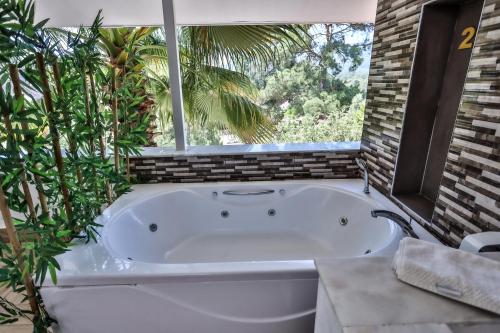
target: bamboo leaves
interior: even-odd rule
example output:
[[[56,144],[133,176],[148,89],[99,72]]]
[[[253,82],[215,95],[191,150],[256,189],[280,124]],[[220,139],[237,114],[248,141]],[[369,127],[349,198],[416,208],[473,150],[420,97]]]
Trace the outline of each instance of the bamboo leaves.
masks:
[[[56,124],[57,121],[53,104],[52,96],[47,74],[44,57],[41,53],[35,53],[37,68],[39,72],[45,106],[47,113],[49,125],[49,129],[52,141],[52,146],[55,162],[59,177],[61,192],[63,197],[65,210],[67,216],[71,221],[72,215],[72,207],[69,190],[66,183],[64,162],[60,143],[59,130]]]
[[[24,312],[0,297],[0,324],[13,322],[17,317],[25,316],[34,322],[34,332],[45,332],[52,322],[44,308],[37,285],[42,285],[47,277],[57,284],[59,265],[55,257],[71,249],[73,239],[82,238],[88,241],[97,239],[99,226],[95,221],[103,207],[130,190],[121,159],[138,150],[137,145],[145,141],[137,139],[145,128],[132,112],[140,101],[132,98],[129,91],[138,85],[137,81],[120,81],[117,88],[115,72],[108,76],[98,46],[101,17],[97,17],[92,28],[65,34],[44,29],[45,21],[35,24],[33,20],[34,3],[27,1],[0,0],[0,142],[0,209],[7,231],[9,243],[0,242],[0,282],[9,285],[15,292],[24,293],[32,311]],[[105,151],[112,141],[115,146],[115,164]],[[15,213],[22,218],[13,218],[11,211]]]

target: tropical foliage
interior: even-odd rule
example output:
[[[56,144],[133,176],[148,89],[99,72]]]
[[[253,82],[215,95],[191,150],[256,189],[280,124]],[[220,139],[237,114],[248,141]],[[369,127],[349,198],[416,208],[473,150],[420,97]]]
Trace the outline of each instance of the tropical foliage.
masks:
[[[136,108],[143,100],[134,93],[138,83],[119,73],[119,68],[105,63],[101,56],[100,16],[96,19],[91,28],[68,32],[43,28],[46,21],[34,23],[34,2],[23,0],[0,0],[0,107],[2,120],[0,124],[0,209],[9,241],[0,241],[0,283],[25,296],[29,310],[19,308],[0,296],[0,324],[10,323],[23,316],[34,322],[34,332],[45,332],[52,321],[45,311],[38,287],[50,276],[53,283],[57,283],[57,270],[61,268],[54,257],[70,249],[72,242],[96,240],[99,225],[94,221],[104,207],[129,190],[126,157],[144,143],[148,117],[137,117]],[[109,145],[115,149],[112,161],[106,151]],[[119,87],[114,80],[119,74],[121,78]]]
[[[259,32],[270,27],[251,26],[183,27],[179,42],[182,48],[184,91],[188,91],[186,105],[189,120],[188,127],[191,144],[220,144],[224,141],[235,143],[262,142],[284,143],[289,142],[318,142],[359,140],[361,133],[367,75],[367,62],[371,45],[372,24],[316,24],[307,26],[273,26],[279,32],[278,42],[266,39],[267,33],[255,34],[250,38],[219,38],[222,34],[246,36],[255,28]],[[203,62],[215,62],[223,74],[228,69],[232,76],[223,77],[224,82],[239,93],[243,91],[253,107],[265,121],[267,130],[260,136],[249,138],[238,133],[238,128],[228,125],[223,116],[224,112],[234,116],[240,121],[246,118],[237,116],[232,107],[217,109],[218,103],[208,104],[209,98],[213,93],[215,84],[210,71],[204,71]],[[159,112],[163,132],[156,140],[162,145],[172,145],[174,136],[171,126],[171,119],[161,115],[170,115],[168,78],[157,75],[163,71],[154,67],[145,75],[152,78],[152,94],[157,102],[154,106],[164,112]],[[144,46],[148,53],[145,57],[149,60],[166,59],[165,52],[154,46]],[[258,40],[266,47],[264,52],[246,52],[246,46],[252,49],[254,40]],[[163,39],[159,35],[153,44],[163,45]],[[197,56],[201,52],[210,53],[213,48],[214,56]],[[192,105],[205,107],[191,114]],[[217,35],[217,40],[211,41],[208,34]],[[239,46],[232,45],[232,40],[238,40]],[[203,65],[191,68],[191,63]],[[192,57],[201,61],[189,61]],[[227,57],[235,60],[225,61]],[[224,49],[229,55],[222,54]]]
[[[99,29],[100,35],[100,45],[101,53],[105,55],[105,61],[113,71],[114,75],[112,79],[118,88],[123,86],[128,85],[131,96],[138,99],[136,105],[129,105],[125,103],[119,105],[118,116],[119,122],[123,122],[127,115],[137,118],[130,123],[149,121],[149,125],[146,132],[146,146],[154,146],[154,137],[157,125],[155,124],[156,116],[152,110],[152,106],[154,102],[145,87],[148,81],[144,73],[144,61],[138,53],[139,48],[143,45],[147,44],[151,35],[156,29],[144,27],[138,28],[124,28],[103,28]],[[126,111],[131,109],[135,110],[132,114]],[[136,128],[134,124],[130,129]]]
[[[251,62],[253,66],[265,66],[276,57],[278,50],[306,44],[307,35],[302,27],[287,25],[263,25],[259,26],[180,26],[179,41],[184,107],[190,128],[204,129],[211,128],[227,130],[245,143],[269,142],[275,134],[275,125],[257,102],[257,88],[242,69]],[[150,93],[155,99],[154,107],[159,117],[162,130],[168,129],[171,121],[171,101],[168,76],[168,57],[164,44],[163,30],[158,30],[148,41],[139,47],[138,53],[145,62],[145,75],[148,79]]]
[[[364,112],[365,92],[368,74],[368,62],[373,27],[369,24],[318,24],[308,27],[308,33],[311,37],[306,48],[294,47],[282,53],[268,71],[254,71],[252,78],[259,87],[258,103],[263,106],[277,127],[274,141],[278,143],[287,142],[311,142],[354,141],[360,139]]]
[[[367,72],[355,72],[369,56],[372,26],[367,24],[318,24],[309,26],[289,25],[236,26],[179,26],[179,42],[185,115],[187,119],[188,140],[190,144],[221,144],[222,136],[233,137],[233,142],[250,143],[281,142],[316,142],[358,140],[361,133]],[[101,29],[101,42],[109,64],[117,69],[117,73],[132,73],[140,84],[134,94],[143,98],[143,103],[136,109],[143,115],[148,115],[150,124],[147,133],[148,145],[175,145],[172,123],[172,109],[168,71],[168,57],[166,49],[164,32],[158,28],[126,28]]]

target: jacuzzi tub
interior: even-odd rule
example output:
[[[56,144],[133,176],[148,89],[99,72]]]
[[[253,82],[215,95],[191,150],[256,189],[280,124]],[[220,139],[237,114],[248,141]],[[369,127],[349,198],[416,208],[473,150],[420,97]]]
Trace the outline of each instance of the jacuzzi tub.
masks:
[[[56,287],[47,282],[41,291],[49,313],[58,321],[59,330],[64,333],[129,332],[163,332],[300,333],[313,331],[317,284],[317,275],[313,260],[317,258],[336,257],[348,258],[369,255],[393,255],[402,236],[400,228],[389,220],[370,217],[370,210],[383,207],[373,196],[382,196],[372,190],[371,196],[361,193],[361,180],[330,180],[326,181],[308,181],[200,184],[186,185],[166,184],[137,186],[133,192],[121,198],[104,212],[98,222],[103,225],[101,238],[95,244],[76,244],[72,251],[57,257],[61,266]]]

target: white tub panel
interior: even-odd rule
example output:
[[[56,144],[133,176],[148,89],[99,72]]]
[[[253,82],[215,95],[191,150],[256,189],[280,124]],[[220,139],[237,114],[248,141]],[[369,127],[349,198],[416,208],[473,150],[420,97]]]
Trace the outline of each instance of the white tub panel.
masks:
[[[286,280],[216,281],[201,283],[171,283],[159,284],[64,288],[44,288],[43,295],[48,309],[58,320],[58,332],[69,333],[94,333],[98,332],[143,333],[190,333],[195,332],[218,333],[296,333],[313,332],[314,325],[317,279],[290,279]]]

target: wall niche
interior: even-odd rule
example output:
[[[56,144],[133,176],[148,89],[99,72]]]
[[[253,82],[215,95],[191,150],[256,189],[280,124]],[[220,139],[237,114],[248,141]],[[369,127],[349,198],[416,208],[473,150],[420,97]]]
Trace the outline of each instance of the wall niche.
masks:
[[[394,198],[423,219],[430,222],[438,195],[441,180],[444,170],[453,130],[462,94],[473,45],[481,16],[484,0],[461,1],[457,0],[436,0],[423,5],[405,113],[392,192]]]

